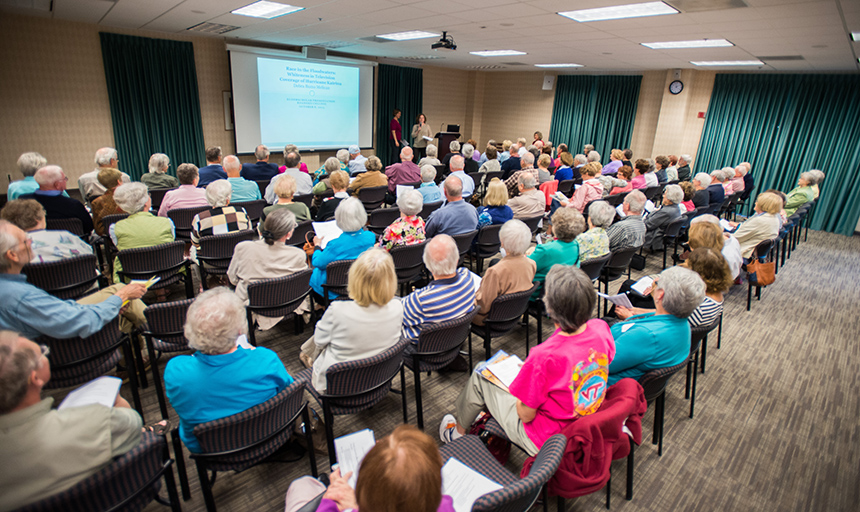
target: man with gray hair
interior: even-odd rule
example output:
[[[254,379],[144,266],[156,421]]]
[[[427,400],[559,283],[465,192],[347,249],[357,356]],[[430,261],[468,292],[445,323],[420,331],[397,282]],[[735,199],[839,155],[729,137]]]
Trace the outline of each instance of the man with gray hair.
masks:
[[[438,234],[444,234],[452,236],[472,231],[478,229],[478,217],[476,208],[462,199],[462,181],[456,176],[449,176],[444,183],[444,193],[447,203],[432,213],[425,224],[425,233],[427,238],[431,238]]]
[[[451,174],[448,176],[456,176],[462,181],[462,197],[469,197],[473,194],[475,186],[474,181],[464,170],[466,160],[464,156],[460,155],[456,155],[451,158],[450,163]]]
[[[689,181],[692,175],[691,172],[690,165],[692,162],[692,157],[688,154],[683,154],[679,156],[677,167],[678,179],[681,181]]]
[[[422,325],[426,323],[435,323],[450,320],[464,316],[474,308],[476,289],[474,274],[464,267],[458,268],[459,252],[456,242],[450,236],[442,234],[434,237],[425,245],[423,259],[428,271],[433,275],[433,280],[430,284],[411,293],[403,299],[403,316],[402,337],[416,342]]]
[[[525,174],[533,176],[536,184],[538,184],[540,180],[539,171],[533,167],[535,158],[532,153],[526,152],[520,159],[521,169],[514,172],[507,178],[504,181],[508,191],[509,197],[514,198],[518,193],[519,177],[523,174]]]
[[[421,182],[421,172],[417,164],[412,161],[414,154],[411,147],[407,146],[402,148],[399,155],[401,161],[385,168],[384,172],[388,179],[388,193],[386,196],[386,202],[390,204],[395,202],[397,198],[396,191],[397,185],[402,185],[408,183]]]
[[[243,164],[240,172],[240,176],[245,179],[251,181],[267,181],[278,175],[278,165],[269,162],[270,152],[267,146],[261,144],[255,148],[255,154],[256,162]]]
[[[102,195],[106,192],[106,188],[98,181],[98,174],[103,168],[117,169],[118,165],[118,155],[116,149],[109,147],[103,147],[96,152],[94,161],[97,167],[92,171],[81,175],[78,180],[78,188],[84,200],[88,203],[93,199]],[[128,183],[132,182],[131,178],[128,174],[122,172],[122,183]]]
[[[642,246],[644,242],[646,231],[646,227],[642,218],[642,214],[647,200],[644,194],[641,190],[632,190],[624,199],[622,205],[623,217],[611,225],[606,231],[609,238],[610,250],[613,251]]]
[[[21,155],[18,160],[17,164],[19,171],[25,179],[12,182],[9,186],[7,192],[7,200],[10,201],[14,200],[25,194],[30,194],[39,189],[39,185],[36,181],[34,175],[41,168],[47,166],[47,159],[40,154],[35,152],[28,152]],[[64,190],[63,195],[69,196]]]
[[[365,163],[367,158],[362,155],[358,145],[350,145],[348,149],[349,157],[348,166],[349,164],[349,172],[352,177],[366,171]]]
[[[234,155],[228,155],[223,158],[222,164],[224,170],[228,176],[227,180],[230,184],[232,188],[232,195],[230,199],[231,202],[244,202],[262,199],[258,184],[241,177],[242,165],[238,158]]]
[[[600,163],[601,161],[601,155],[597,152],[592,150],[588,152],[587,157],[587,161],[590,162],[595,162]]]
[[[266,188],[264,198],[270,204],[275,204],[279,200],[275,191],[275,185],[281,177],[289,175],[293,177],[296,182],[296,191],[294,195],[304,195],[311,194],[313,190],[313,181],[308,173],[301,171],[299,167],[301,160],[300,155],[295,151],[290,151],[285,156],[285,160],[286,170],[282,173],[274,176]]]
[[[611,328],[616,350],[615,355],[609,366],[608,385],[612,385],[624,378],[638,379],[648,371],[678,365],[688,359],[690,348],[690,327],[687,319],[705,298],[705,283],[697,273],[684,267],[676,266],[664,270],[655,281],[652,293],[656,309],[656,313],[636,314],[633,310],[616,306],[616,314],[625,321],[614,324]]]
[[[46,219],[68,219],[75,218],[80,220],[84,234],[89,235],[94,227],[92,218],[82,203],[63,194],[66,188],[68,180],[62,168],[54,165],[50,165],[41,168],[35,174],[34,178],[39,185],[39,189],[29,194],[22,194],[19,199],[34,199],[44,207],[46,214]]]
[[[693,203],[696,208],[707,207],[710,203],[710,195],[708,188],[711,184],[711,178],[709,174],[702,172],[696,174],[692,181],[694,187],[696,192],[693,198]]]
[[[683,201],[683,191],[679,185],[669,185],[664,189],[662,207],[649,214],[645,220],[646,233],[644,243],[645,247],[654,251],[663,250],[663,235],[669,225],[681,215],[678,205]]]
[[[53,397],[41,398],[41,391],[51,378],[48,346],[37,344],[14,332],[3,330],[0,334],[0,457],[3,461],[0,473],[3,491],[0,495],[0,510],[13,510],[64,491],[110,464],[113,459],[129,451],[140,443],[142,422],[140,415],[118,394],[111,407],[94,404],[52,410]]]
[[[546,206],[546,198],[545,194],[536,188],[537,182],[534,176],[530,173],[526,171],[519,171],[517,179],[518,194],[514,197],[508,200],[507,204],[511,209],[513,213],[513,218],[520,220],[533,218],[544,214]]]

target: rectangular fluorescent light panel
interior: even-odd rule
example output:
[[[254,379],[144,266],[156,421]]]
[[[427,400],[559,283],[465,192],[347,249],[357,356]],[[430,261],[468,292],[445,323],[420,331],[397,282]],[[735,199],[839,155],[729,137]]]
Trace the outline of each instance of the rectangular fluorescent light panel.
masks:
[[[401,41],[435,37],[440,37],[440,34],[423,31],[409,31],[405,32],[401,32],[379,35],[375,37],[396,41]]]
[[[261,0],[230,12],[234,14],[260,18],[267,19],[272,19],[281,16],[299,11],[304,10],[304,7],[299,7],[265,0]]]
[[[578,22],[587,22],[631,18],[662,15],[675,14],[679,13],[679,11],[663,2],[649,2],[633,4],[620,5],[602,8],[587,9],[574,11],[558,12],[557,14],[571,19]]]
[[[572,68],[583,67],[583,65],[570,63],[562,63],[558,64],[535,64],[535,67],[546,68]]]
[[[860,41],[860,32],[852,32],[851,34],[853,41]]]
[[[652,49],[677,49],[700,48],[725,47],[730,47],[734,46],[734,44],[725,39],[705,39],[703,40],[675,41],[665,42],[641,43],[641,45]]]
[[[474,51],[469,53],[475,55],[485,57],[507,56],[522,55],[526,55],[526,52],[517,51],[515,50],[487,50],[483,51]]]
[[[758,60],[738,60],[736,61],[690,61],[691,64],[698,66],[761,66],[765,64]]]

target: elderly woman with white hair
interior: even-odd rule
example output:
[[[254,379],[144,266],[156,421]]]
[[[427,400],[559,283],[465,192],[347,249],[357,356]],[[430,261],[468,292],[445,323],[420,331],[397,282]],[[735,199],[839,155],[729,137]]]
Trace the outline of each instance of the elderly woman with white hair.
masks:
[[[816,184],[816,175],[809,171],[800,174],[796,187],[787,194],[784,210],[786,215],[790,216],[794,214],[800,206],[815,199],[815,192],[811,185]]]
[[[475,155],[475,147],[471,144],[467,143],[462,146],[462,155],[465,159],[464,166],[464,172],[468,173],[475,172],[479,172],[479,166],[477,161],[473,158]]]
[[[410,190],[401,194],[396,201],[401,213],[400,217],[393,222],[384,230],[380,244],[389,251],[394,247],[402,245],[412,245],[425,241],[424,220],[418,215],[423,208],[423,196],[418,190]]]
[[[314,251],[311,262],[314,268],[310,284],[317,298],[321,300],[325,292],[323,288],[327,278],[326,266],[333,261],[356,259],[363,252],[375,244],[375,235],[371,232],[363,229],[367,221],[367,214],[362,203],[359,199],[353,197],[341,201],[335,211],[335,221],[337,226],[342,232],[338,237],[326,241],[325,249],[321,247],[322,240],[318,236],[314,237]],[[336,298],[335,294],[329,293],[328,299]]]
[[[314,336],[303,345],[300,358],[304,364],[313,366],[312,385],[322,393],[327,388],[326,371],[331,365],[341,362],[362,359],[378,355],[397,343],[400,339],[401,324],[403,315],[403,307],[400,300],[395,297],[397,278],[392,258],[385,250],[371,249],[360,255],[350,268],[348,279],[348,300],[332,302],[316,326]]]
[[[455,156],[462,156],[461,151],[461,146],[458,140],[452,140],[449,145],[449,152],[442,158],[442,163],[445,167],[445,171],[451,173],[450,163],[451,159]]]
[[[150,157],[148,166],[149,172],[141,177],[141,182],[145,184],[150,189],[171,189],[179,187],[178,179],[166,173],[169,168],[170,162],[168,155],[157,153]]]
[[[151,213],[151,199],[145,184],[132,182],[120,185],[115,189],[114,200],[119,208],[128,213],[129,217],[111,225],[109,231],[111,239],[118,250],[147,247],[175,241],[175,230],[173,222],[169,218],[157,217]],[[117,257],[114,264],[114,282],[119,283],[118,273],[122,268]]]
[[[681,215],[678,205],[683,201],[684,195],[683,191],[679,185],[669,185],[664,189],[662,207],[648,215],[645,220],[646,232],[644,246],[654,251],[663,250],[663,235],[667,227]]]
[[[705,297],[706,287],[705,283],[697,273],[686,268],[676,266],[664,270],[655,281],[652,293],[656,312],[631,316],[626,321],[615,323],[611,328],[616,350],[614,361],[610,362],[608,384],[612,385],[624,378],[638,379],[650,370],[674,366],[683,362],[689,357],[691,332],[688,318],[702,303]]]
[[[506,294],[519,292],[530,289],[536,272],[536,262],[525,255],[525,251],[529,248],[531,241],[531,231],[524,222],[515,219],[505,222],[499,232],[499,237],[504,256],[498,263],[489,267],[483,277],[476,295],[476,304],[481,307],[472,322],[477,325],[483,325],[493,302],[498,296]]]
[[[582,262],[603,256],[609,253],[609,238],[606,230],[613,222],[616,212],[612,206],[605,201],[596,201],[591,203],[588,209],[588,213],[587,224],[589,229],[577,236],[576,240],[579,246],[579,256],[580,262]]]
[[[324,162],[323,168],[321,167],[322,173],[318,175],[318,180],[311,191],[317,196],[321,195],[332,189],[330,179],[333,173],[339,170],[349,173],[348,165],[346,165],[339,158],[331,157]],[[319,197],[315,197],[314,200],[317,201]],[[349,156],[347,151],[346,156]]]
[[[219,287],[205,292],[198,296],[188,309],[184,331],[189,347],[196,352],[191,355],[180,355],[168,360],[164,373],[165,393],[180,420],[179,432],[181,439],[190,452],[199,454],[202,450],[192,431],[197,425],[233,415],[268,401],[293,382],[276,353],[264,347],[250,347],[244,340],[249,330],[243,301],[227,288]]]
[[[425,203],[432,203],[442,201],[442,192],[439,186],[434,182],[437,174],[436,168],[432,165],[421,165],[421,184],[417,190],[422,194],[423,202]]]
[[[810,185],[813,190],[814,194],[814,198],[817,199],[820,194],[820,190],[819,186],[823,181],[825,177],[825,173],[820,170],[812,170],[808,171],[814,176],[814,183]],[[746,170],[748,168],[744,165],[739,166]]]
[[[199,247],[199,239],[205,236],[224,234],[236,231],[251,229],[251,224],[244,209],[240,207],[238,210],[229,205],[232,193],[232,184],[227,180],[216,180],[208,185],[206,189],[206,198],[212,208],[197,214],[192,220],[190,238],[195,247]]]
[[[433,166],[438,165],[442,165],[441,161],[437,158],[438,154],[438,148],[433,144],[428,144],[426,148],[426,156],[420,159],[418,163],[419,167],[424,167],[425,165],[429,165]]]
[[[712,176],[717,172],[721,174],[721,179],[720,181],[723,187],[724,191],[724,196],[728,197],[734,193],[734,186],[733,179],[735,175],[735,169],[731,167],[724,167],[718,171],[714,171],[712,172]]]

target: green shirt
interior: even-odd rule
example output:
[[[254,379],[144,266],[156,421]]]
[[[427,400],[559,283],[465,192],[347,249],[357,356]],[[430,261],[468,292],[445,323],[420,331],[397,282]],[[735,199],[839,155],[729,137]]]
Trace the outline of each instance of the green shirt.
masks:
[[[155,189],[171,189],[176,188],[180,185],[176,177],[163,173],[149,173],[142,175],[141,180],[150,190]]]
[[[564,242],[560,240],[556,240],[536,246],[534,252],[528,257],[536,262],[536,270],[534,281],[543,283],[547,274],[553,265],[559,264],[579,266],[579,246],[576,240],[568,242]],[[532,298],[538,298],[542,289],[538,288]]]
[[[809,186],[804,187],[797,187],[788,193],[784,209],[787,217],[793,215],[799,207],[806,203],[814,200],[814,190]]]
[[[269,214],[279,209],[287,209],[294,214],[297,222],[302,222],[310,219],[310,212],[306,204],[299,202],[292,202],[294,203],[272,205],[264,208],[262,214],[262,220],[264,221]]]
[[[174,230],[172,221],[167,218],[155,216],[148,212],[138,212],[113,225],[113,234],[116,239],[116,245],[119,250],[153,246],[174,241]],[[114,282],[119,283],[118,271],[122,270],[118,257],[114,261]]]

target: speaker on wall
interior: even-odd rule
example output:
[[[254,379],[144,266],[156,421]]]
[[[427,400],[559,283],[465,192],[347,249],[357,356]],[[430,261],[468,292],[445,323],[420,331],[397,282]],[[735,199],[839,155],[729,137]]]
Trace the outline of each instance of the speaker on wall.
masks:
[[[543,79],[542,90],[552,90],[555,79],[555,75],[545,75]]]

